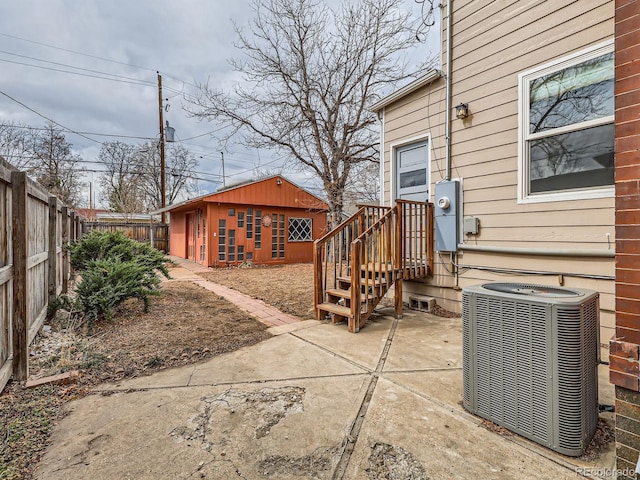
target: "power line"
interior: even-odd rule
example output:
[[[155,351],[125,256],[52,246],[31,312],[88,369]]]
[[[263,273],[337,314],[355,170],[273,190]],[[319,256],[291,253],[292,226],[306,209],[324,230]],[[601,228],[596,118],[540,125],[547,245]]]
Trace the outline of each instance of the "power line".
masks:
[[[0,32],[0,36],[11,38],[37,45],[74,54],[83,56],[111,63],[149,71],[158,72],[158,68],[152,68],[115,60],[100,56],[74,50],[64,48],[41,42],[36,41],[13,35]],[[197,89],[200,87],[192,83],[188,82],[166,73],[167,72],[159,71],[165,76],[181,83],[192,86]],[[182,94],[183,92],[167,86],[166,88],[173,91],[173,92]],[[29,66],[35,66],[33,65],[25,64]],[[156,86],[152,82],[151,85]],[[12,63],[19,63],[17,62],[9,62]],[[70,67],[73,68],[80,68],[78,67]]]
[[[153,84],[148,82],[140,81],[134,81],[124,80],[116,78],[105,77],[97,75],[93,75],[84,73],[76,72],[38,65],[35,65],[22,62],[13,61],[5,59],[0,59],[2,62],[26,66],[52,71],[64,73],[91,78],[94,78],[112,81],[120,83],[124,83],[143,86],[156,86]]]
[[[78,132],[67,127],[44,115],[23,103],[4,92],[0,90],[0,94],[3,95],[18,104],[22,106],[28,110],[60,127],[69,131],[70,132],[80,136],[86,139],[99,144],[102,145],[103,143],[99,141]]]
[[[78,133],[86,135],[102,136],[107,137],[128,138],[132,139],[149,140],[156,140],[156,137],[149,137],[129,135],[113,134],[90,132],[75,132],[71,130],[66,130],[65,128],[64,133]],[[4,124],[0,123],[0,127],[7,127],[21,129],[42,131],[46,131],[48,129],[41,127],[35,127],[22,125],[10,124]]]
[[[114,60],[103,57],[98,56],[64,48],[55,46],[48,44],[39,42],[21,37],[0,32],[0,36],[11,38],[38,45],[50,48],[91,58],[97,59],[108,62],[141,69],[155,72],[158,70],[151,68]]]
[[[72,65],[52,61],[24,55],[10,52],[2,50],[0,50],[0,53],[27,59],[59,66],[76,69],[87,72],[110,76],[127,80],[131,80],[137,82],[146,82],[137,78],[128,77],[124,76],[96,70],[79,67]],[[31,66],[37,67],[35,64]]]

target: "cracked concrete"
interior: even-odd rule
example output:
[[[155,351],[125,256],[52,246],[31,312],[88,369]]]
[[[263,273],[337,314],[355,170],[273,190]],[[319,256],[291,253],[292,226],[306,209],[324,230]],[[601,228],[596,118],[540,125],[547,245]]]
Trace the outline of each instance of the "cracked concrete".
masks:
[[[559,479],[578,478],[576,468],[613,468],[611,450],[590,463],[565,457],[516,436],[501,436],[482,427],[480,420],[462,409],[461,320],[440,318],[408,310],[402,320],[393,320],[386,310],[357,334],[348,333],[345,326],[314,322],[276,327],[278,335],[264,342],[190,366],[101,387],[95,394],[69,404],[70,412],[54,430],[52,441],[35,475],[41,480],[164,479],[354,479],[358,480],[477,479],[510,480],[514,478]],[[601,390],[602,403],[607,403],[610,391]]]

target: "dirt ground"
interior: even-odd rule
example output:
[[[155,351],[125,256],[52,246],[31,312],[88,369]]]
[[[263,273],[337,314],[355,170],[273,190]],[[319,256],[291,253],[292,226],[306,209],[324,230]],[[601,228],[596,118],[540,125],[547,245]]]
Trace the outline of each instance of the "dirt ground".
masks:
[[[30,378],[37,378],[77,369],[80,373],[78,384],[63,386],[45,386],[33,389],[23,389],[18,383],[10,382],[0,396],[0,480],[29,479],[45,447],[52,428],[64,413],[64,405],[67,401],[87,395],[93,385],[149,374],[160,369],[188,364],[259,342],[271,336],[263,325],[222,298],[190,282],[165,282],[162,287],[162,295],[152,298],[151,310],[144,314],[141,302],[132,300],[119,310],[111,322],[98,322],[94,331],[68,331],[69,323],[64,317],[49,322],[32,345],[30,353]]]
[[[294,315],[304,319],[313,319],[313,264],[292,264],[279,266],[256,266],[245,268],[234,267],[222,269],[215,269],[200,275],[208,280],[228,286],[271,305],[286,313]]]

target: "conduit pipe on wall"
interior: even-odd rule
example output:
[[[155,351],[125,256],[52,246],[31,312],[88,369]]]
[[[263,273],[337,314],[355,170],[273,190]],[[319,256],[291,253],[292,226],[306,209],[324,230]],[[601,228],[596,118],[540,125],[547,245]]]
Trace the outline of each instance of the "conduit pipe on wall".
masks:
[[[518,255],[547,256],[577,257],[594,258],[615,258],[615,251],[611,250],[595,249],[541,249],[531,248],[509,247],[486,246],[463,244],[459,244],[458,249],[464,251],[473,251],[487,253],[494,253]]]
[[[445,180],[451,180],[451,155],[450,151],[451,137],[451,86],[452,67],[451,63],[452,53],[452,34],[451,5],[453,0],[447,0],[446,3],[446,49],[445,54],[446,68],[445,91],[445,176]]]

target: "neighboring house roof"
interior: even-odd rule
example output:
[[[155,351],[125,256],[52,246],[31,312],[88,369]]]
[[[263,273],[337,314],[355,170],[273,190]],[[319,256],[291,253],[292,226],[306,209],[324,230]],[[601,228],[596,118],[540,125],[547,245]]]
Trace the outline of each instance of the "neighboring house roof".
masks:
[[[140,222],[159,221],[160,217],[156,215],[144,213],[129,213],[107,212],[97,213],[95,218],[99,221],[109,221],[113,222],[117,221],[130,222]]]
[[[279,175],[275,175],[263,179],[241,183],[224,188],[213,193],[206,194],[186,201],[157,210],[151,213],[170,212],[174,210],[184,210],[199,202],[212,203],[221,203],[289,207],[294,207],[312,210],[329,211],[328,204],[318,197],[310,193],[303,188]],[[285,204],[278,200],[286,194],[295,201],[296,205]],[[266,190],[271,188],[281,188],[282,192],[277,196],[268,194]]]
[[[370,107],[370,111],[377,112],[396,101],[422,87],[444,76],[443,71],[436,69],[434,69],[429,71],[417,79],[384,97]]]

